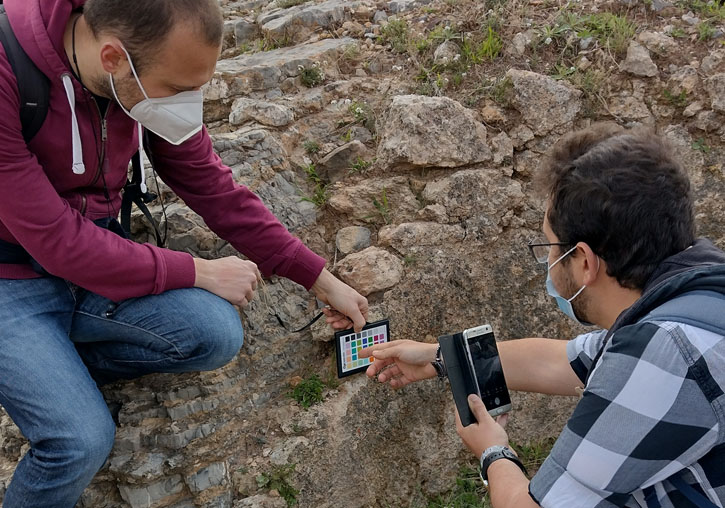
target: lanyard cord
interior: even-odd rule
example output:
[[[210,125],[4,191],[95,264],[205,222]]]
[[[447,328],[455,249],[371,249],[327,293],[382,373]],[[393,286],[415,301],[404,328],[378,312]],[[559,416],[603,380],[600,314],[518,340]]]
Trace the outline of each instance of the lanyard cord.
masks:
[[[324,313],[320,312],[306,324],[300,328],[291,331],[285,324],[278,313],[273,308],[269,303],[269,296],[266,283],[263,278],[261,280],[261,286],[260,295],[262,296],[261,300],[266,307],[270,315],[274,316],[281,327],[291,333],[299,333],[309,328],[321,318],[324,316]]]

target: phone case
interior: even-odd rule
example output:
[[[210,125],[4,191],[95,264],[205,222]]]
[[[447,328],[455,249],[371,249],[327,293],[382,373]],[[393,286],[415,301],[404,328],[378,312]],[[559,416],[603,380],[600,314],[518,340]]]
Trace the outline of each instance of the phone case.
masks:
[[[468,395],[473,394],[477,394],[477,383],[473,373],[471,371],[466,357],[466,353],[462,333],[455,333],[457,334],[441,336],[438,340],[441,347],[441,354],[445,364],[452,393],[461,421],[464,426],[477,422],[469,407],[467,399]]]

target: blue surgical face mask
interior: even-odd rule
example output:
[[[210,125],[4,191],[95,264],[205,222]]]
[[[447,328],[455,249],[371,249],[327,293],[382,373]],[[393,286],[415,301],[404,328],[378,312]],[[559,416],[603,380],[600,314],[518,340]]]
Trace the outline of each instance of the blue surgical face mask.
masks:
[[[548,294],[555,299],[560,310],[569,317],[578,323],[587,326],[593,326],[593,324],[580,320],[575,313],[571,302],[584,291],[587,286],[583,285],[571,298],[567,299],[561,296],[556,289],[551,278],[551,269],[558,263],[575,250],[576,246],[575,246],[561,256],[550,265],[548,264],[546,286]]]

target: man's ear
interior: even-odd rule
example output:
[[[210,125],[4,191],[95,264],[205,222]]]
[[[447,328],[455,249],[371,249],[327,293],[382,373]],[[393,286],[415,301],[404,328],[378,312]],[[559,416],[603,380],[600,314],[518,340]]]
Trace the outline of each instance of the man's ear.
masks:
[[[108,41],[103,44],[100,53],[101,63],[105,72],[111,74],[115,74],[124,69],[128,64],[128,57],[121,47],[120,42],[114,42]]]
[[[598,276],[601,268],[602,261],[585,242],[579,242],[577,245],[577,257],[582,258],[580,259],[583,280],[581,281],[583,285],[589,286],[594,283]]]

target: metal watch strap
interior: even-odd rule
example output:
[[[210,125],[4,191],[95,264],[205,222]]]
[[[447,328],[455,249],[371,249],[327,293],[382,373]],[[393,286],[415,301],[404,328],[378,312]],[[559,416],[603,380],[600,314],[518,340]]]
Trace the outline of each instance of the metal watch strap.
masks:
[[[431,364],[434,368],[439,379],[442,380],[447,377],[447,371],[444,363],[441,356],[441,347],[439,343],[436,354],[435,359]]]
[[[527,474],[526,469],[519,458],[514,453],[510,448],[502,446],[494,446],[483,452],[480,461],[480,469],[479,473],[482,480],[487,487],[488,485],[488,478],[487,473],[488,469],[492,463],[500,459],[507,459],[516,464],[524,474]]]

